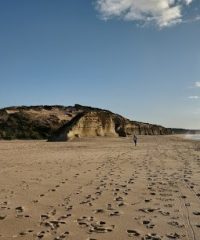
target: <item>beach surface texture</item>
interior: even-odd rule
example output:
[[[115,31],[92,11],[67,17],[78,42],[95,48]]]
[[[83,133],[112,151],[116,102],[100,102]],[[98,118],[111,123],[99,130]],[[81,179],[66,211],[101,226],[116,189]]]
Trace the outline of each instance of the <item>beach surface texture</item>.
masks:
[[[62,239],[77,240],[124,240],[128,239],[143,240],[169,240],[173,239],[190,240],[200,240],[200,143],[175,136],[138,136],[138,146],[135,147],[131,138],[84,138],[69,142],[21,141],[0,141],[0,240],[39,240],[58,240]]]

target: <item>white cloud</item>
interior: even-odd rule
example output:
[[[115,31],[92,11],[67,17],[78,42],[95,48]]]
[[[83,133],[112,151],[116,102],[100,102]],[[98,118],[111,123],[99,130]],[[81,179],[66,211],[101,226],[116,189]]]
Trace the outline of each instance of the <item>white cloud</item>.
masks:
[[[200,82],[195,82],[195,87],[200,87]]]
[[[191,2],[192,3],[193,0],[185,0],[185,2],[188,6]]]
[[[192,99],[199,99],[200,97],[198,96],[190,96],[187,98]]]
[[[103,19],[107,20],[113,17],[118,17],[125,20],[134,21],[141,21],[145,23],[150,23],[152,22],[162,28],[168,26],[178,23],[182,22],[183,19],[182,12],[183,7],[186,7],[191,4],[194,0],[96,0],[97,4],[97,8],[101,14]]]

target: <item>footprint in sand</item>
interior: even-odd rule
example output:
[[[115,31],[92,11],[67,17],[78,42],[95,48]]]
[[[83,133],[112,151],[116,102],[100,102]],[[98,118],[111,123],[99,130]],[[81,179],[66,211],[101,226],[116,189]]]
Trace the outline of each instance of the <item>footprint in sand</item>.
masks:
[[[143,223],[144,226],[145,224],[146,228],[152,228],[156,225],[152,223],[151,220],[143,220],[142,224]]]
[[[54,240],[62,240],[67,238],[69,234],[68,230],[67,232],[66,230],[65,232],[61,234],[61,235],[54,238]]]
[[[167,239],[174,239],[177,240],[175,239],[180,239],[180,235],[176,233],[172,233],[165,235],[169,238]]]
[[[111,232],[113,231],[115,226],[113,225],[107,225],[105,221],[99,220],[101,221],[97,221],[94,217],[90,216],[92,217],[88,217],[84,216],[78,219],[77,220],[78,225],[82,227],[86,227],[88,232],[91,233],[102,233]]]
[[[127,231],[129,237],[138,236],[142,235],[136,230],[130,229],[129,229]]]
[[[155,233],[150,233],[146,235],[141,239],[144,240],[162,240],[162,238],[158,235]]]
[[[180,228],[184,227],[184,225],[176,221],[172,221],[167,223],[169,224],[169,225]]]
[[[200,216],[200,211],[194,211],[193,214],[197,216]]]
[[[4,220],[7,216],[6,214],[0,214],[0,220]]]
[[[24,209],[22,206],[19,206],[15,208],[16,216],[17,218],[25,216],[23,215]]]

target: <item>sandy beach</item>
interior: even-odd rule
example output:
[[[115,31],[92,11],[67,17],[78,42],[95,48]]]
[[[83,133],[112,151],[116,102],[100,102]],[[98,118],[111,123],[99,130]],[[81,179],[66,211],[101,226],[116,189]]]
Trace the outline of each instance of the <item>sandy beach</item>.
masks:
[[[62,239],[79,240],[120,240],[131,239],[156,240],[163,239],[200,240],[200,143],[196,141],[191,141],[174,136],[140,136],[139,145],[135,148],[130,138],[87,138],[70,142],[50,143],[43,141],[0,141],[0,240],[33,240],[41,239],[56,240]]]

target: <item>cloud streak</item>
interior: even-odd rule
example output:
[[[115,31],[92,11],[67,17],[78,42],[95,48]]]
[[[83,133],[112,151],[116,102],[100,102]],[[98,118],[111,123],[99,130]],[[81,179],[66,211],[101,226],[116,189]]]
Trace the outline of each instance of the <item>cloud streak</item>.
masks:
[[[200,99],[200,97],[198,96],[190,96],[187,98],[192,99]]]
[[[195,87],[200,88],[200,82],[195,82]]]
[[[131,21],[137,21],[145,23],[153,23],[161,28],[169,26],[180,23],[184,20],[183,13],[183,9],[189,8],[194,0],[96,0],[96,6],[101,15],[104,20],[108,20],[114,17],[117,17],[124,20]]]

